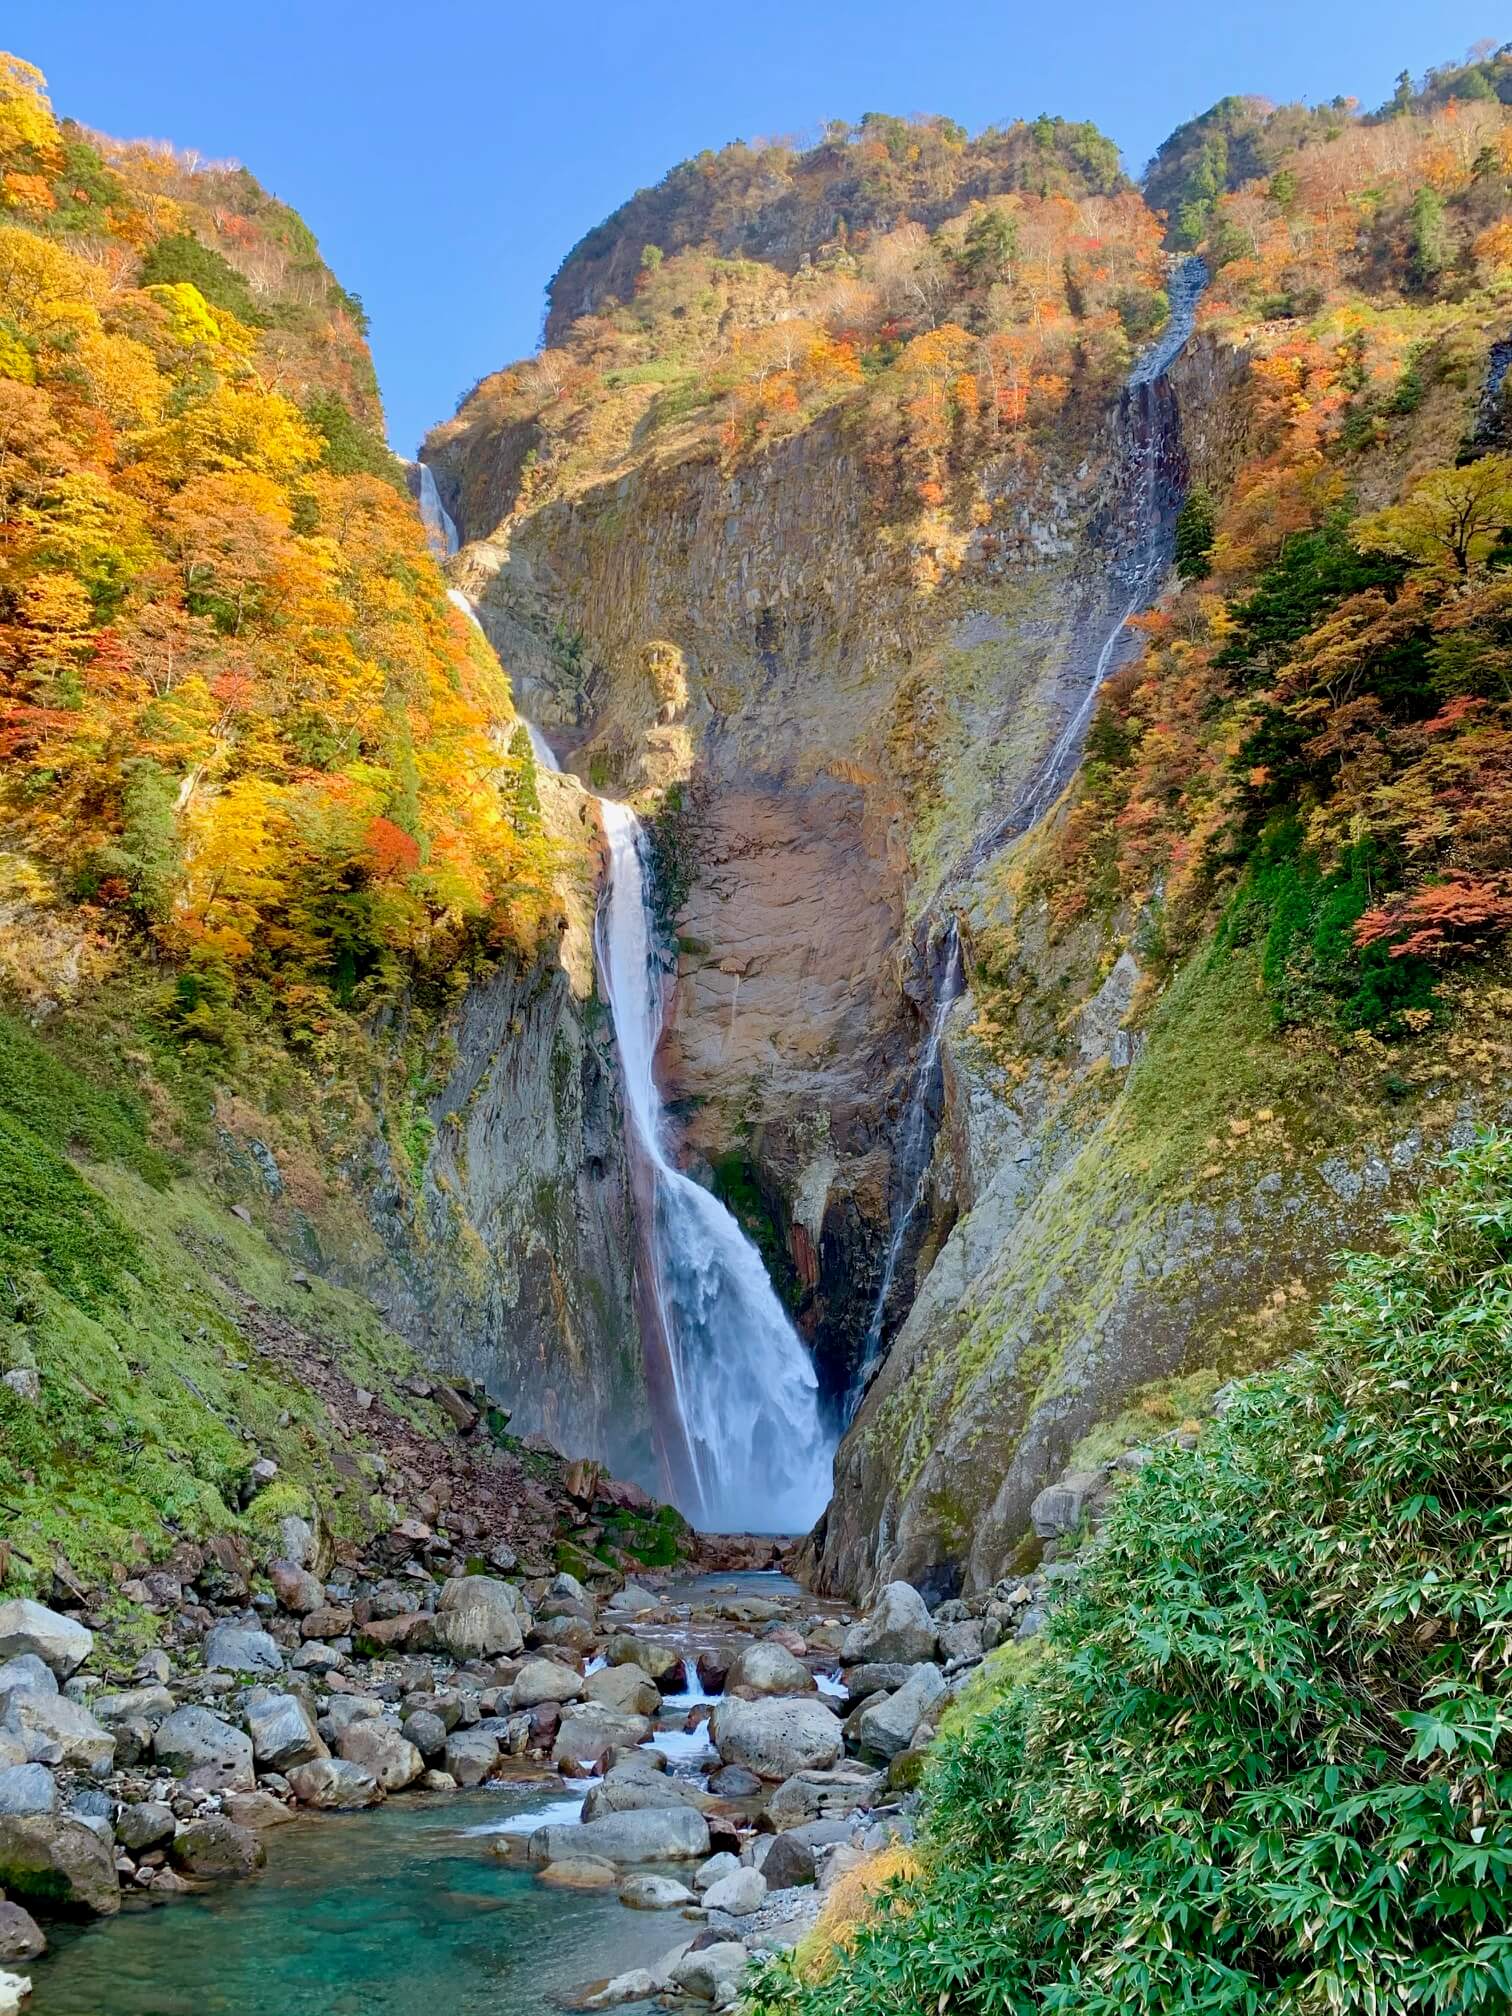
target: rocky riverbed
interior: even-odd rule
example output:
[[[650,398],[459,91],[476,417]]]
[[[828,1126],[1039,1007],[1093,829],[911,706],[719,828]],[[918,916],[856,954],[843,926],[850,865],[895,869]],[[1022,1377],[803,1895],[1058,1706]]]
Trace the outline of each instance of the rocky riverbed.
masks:
[[[523,1576],[505,1548],[472,1565],[440,1553],[428,1528],[406,1521],[355,1567],[322,1564],[316,1535],[288,1520],[277,1557],[257,1564],[191,1549],[178,1599],[205,1617],[127,1667],[76,1616],[26,1600],[0,1606],[0,2010],[131,2016],[277,2005],[283,2011],[497,2011],[502,1980],[512,2016],[550,2007],[727,2006],[750,1956],[800,1938],[838,1876],[911,1827],[912,1788],[942,1708],[994,1643],[1037,1629],[1041,1577],[931,1611],[909,1584],[891,1584],[862,1620],[773,1571],[624,1577]],[[716,1542],[725,1559],[770,1559],[772,1542]]]

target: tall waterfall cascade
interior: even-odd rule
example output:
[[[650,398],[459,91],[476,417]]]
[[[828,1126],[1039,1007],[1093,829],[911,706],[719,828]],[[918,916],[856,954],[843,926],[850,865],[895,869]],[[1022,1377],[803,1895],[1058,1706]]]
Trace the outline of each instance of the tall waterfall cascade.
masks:
[[[806,1532],[830,1499],[834,1440],[820,1416],[817,1378],[810,1357],[779,1301],[758,1252],[722,1202],[674,1166],[666,1151],[663,1105],[655,1076],[655,1054],[662,1027],[663,971],[651,909],[646,844],[641,824],[628,805],[598,800],[610,854],[608,881],[597,922],[595,955],[616,1031],[633,1163],[637,1164],[649,1291],[641,1303],[648,1366],[665,1375],[647,1382],[661,1388],[664,1469],[681,1510],[705,1531]],[[537,764],[554,773],[560,766],[543,733],[526,721]],[[449,599],[476,624],[478,615],[463,590],[452,588]]]
[[[412,465],[417,471],[417,502],[422,522],[433,551],[438,559],[444,560],[458,552],[460,542],[456,524],[443,505],[433,472],[423,461]]]
[[[668,1463],[688,1500],[681,1509],[709,1530],[802,1531],[812,1525],[830,1496],[834,1444],[820,1417],[816,1376],[808,1354],[780,1304],[756,1249],[723,1203],[675,1167],[666,1153],[662,1104],[653,1064],[662,1023],[662,972],[650,909],[644,835],[630,808],[606,799],[600,805],[610,850],[609,887],[599,918],[597,956],[617,1035],[632,1141],[646,1171],[653,1317],[660,1326],[684,1447]]]

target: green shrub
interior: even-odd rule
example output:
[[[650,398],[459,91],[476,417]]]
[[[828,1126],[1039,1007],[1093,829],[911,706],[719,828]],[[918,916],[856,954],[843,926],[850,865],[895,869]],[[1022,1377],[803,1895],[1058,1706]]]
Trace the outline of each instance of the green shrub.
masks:
[[[1179,513],[1175,530],[1174,559],[1182,575],[1190,582],[1205,579],[1209,573],[1216,528],[1216,516],[1213,501],[1209,493],[1199,485],[1188,494]]]
[[[264,319],[243,276],[216,249],[204,245],[187,232],[167,234],[155,241],[144,257],[137,283],[142,287],[163,284],[191,283],[211,306],[221,307],[249,326],[261,326]]]
[[[1453,1181],[1400,1221],[1395,1252],[1347,1256],[1309,1358],[1251,1385],[1195,1451],[1162,1453],[1125,1490],[1074,1594],[1050,1616],[1045,1660],[1019,1692],[943,1747],[923,1793],[927,1860],[818,1981],[779,1961],[760,1976],[747,2006],[782,2016],[1071,2016],[1350,2016],[1502,2016],[1512,2002],[1512,1499],[1512,1137],[1492,1133],[1448,1158]]]

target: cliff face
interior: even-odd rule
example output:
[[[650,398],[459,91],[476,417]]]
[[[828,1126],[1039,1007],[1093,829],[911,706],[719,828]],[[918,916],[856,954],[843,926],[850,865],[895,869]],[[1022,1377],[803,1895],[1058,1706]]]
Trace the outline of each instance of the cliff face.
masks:
[[[1404,834],[1390,794],[1362,813],[1366,779],[1402,774],[1468,715],[1438,717],[1425,546],[1378,567],[1351,515],[1393,504],[1480,422],[1497,323],[1494,216],[1508,201],[1497,106],[1476,112],[1478,154],[1439,242],[1410,179],[1441,142],[1431,109],[1399,128],[1237,106],[1264,128],[1266,184],[1247,182],[1243,147],[1209,175],[1210,126],[1196,126],[1166,162],[1185,237],[1206,240],[1215,284],[1173,369],[1121,398],[1128,362],[1182,285],[1149,251],[1163,223],[1126,196],[982,199],[965,171],[931,191],[898,188],[842,248],[818,243],[802,203],[835,162],[725,160],[642,193],[567,261],[542,357],[489,380],[426,450],[470,541],[456,565],[526,694],[591,785],[635,798],[651,818],[679,961],[660,1063],[690,1167],[725,1190],[760,1240],[837,1403],[856,1371],[891,1235],[905,1222],[898,1140],[953,921],[968,983],[945,1024],[942,1108],[883,1324],[883,1359],[839,1451],[834,1502],[810,1549],[820,1584],[857,1593],[899,1573],[939,1591],[986,1587],[1029,1549],[1030,1502],[1070,1461],[1295,1345],[1340,1244],[1370,1244],[1434,1152],[1507,1100],[1493,939],[1463,969],[1368,951],[1397,913],[1362,914],[1383,889],[1423,878],[1423,824]],[[1350,177],[1388,192],[1304,275],[1297,248]],[[1068,285],[1059,337],[1026,281],[1031,243]],[[1181,497],[1192,496],[1182,579],[1169,569]]]

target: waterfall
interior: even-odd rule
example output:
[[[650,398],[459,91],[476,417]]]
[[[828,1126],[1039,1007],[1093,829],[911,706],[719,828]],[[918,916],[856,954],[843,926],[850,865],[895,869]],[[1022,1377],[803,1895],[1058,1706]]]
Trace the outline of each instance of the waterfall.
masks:
[[[894,1158],[892,1184],[894,1195],[889,1243],[860,1358],[845,1401],[845,1421],[851,1420],[881,1355],[887,1308],[906,1241],[924,1200],[938,1120],[943,1073],[940,1054],[949,1012],[964,990],[964,968],[956,920],[952,916],[945,935],[944,965],[925,1043],[917,1062]]]
[[[417,471],[417,503],[428,540],[438,560],[443,560],[455,554],[459,548],[459,535],[454,521],[442,503],[433,472],[423,461],[412,465]]]
[[[609,885],[598,919],[597,954],[617,1036],[633,1145],[642,1164],[650,1277],[647,1316],[657,1326],[681,1448],[668,1453],[668,1467],[687,1516],[709,1529],[785,1532],[807,1530],[830,1496],[833,1442],[820,1421],[816,1375],[753,1246],[723,1203],[672,1165],[662,1142],[662,1103],[653,1071],[662,1018],[662,977],[647,897],[647,875],[641,826],[629,807],[604,799],[600,802],[610,851]]]
[[[671,1165],[662,1144],[662,1107],[653,1069],[662,1020],[661,963],[654,940],[642,828],[629,806],[599,799],[610,855],[608,886],[595,928],[596,951],[620,1056],[647,1251],[648,1291],[640,1303],[647,1371],[669,1482],[682,1511],[703,1529],[787,1533],[807,1531],[828,1503],[835,1441],[820,1420],[816,1377],[810,1358],[780,1304],[757,1251],[722,1202]],[[526,720],[533,750],[541,767],[558,772],[556,756],[538,727]],[[451,588],[448,597],[477,625],[477,614],[463,590]]]
[[[1203,260],[1196,256],[1183,260],[1171,274],[1169,319],[1158,340],[1137,360],[1126,379],[1119,406],[1119,460],[1109,521],[1101,528],[1099,542],[1111,557],[1106,574],[1086,588],[1068,657],[1089,667],[1081,692],[1050,749],[1016,802],[971,848],[962,867],[967,874],[975,870],[1001,846],[1036,823],[1065,789],[1080,759],[1081,745],[1103,684],[1134,648],[1126,627],[1130,618],[1152,601],[1172,561],[1176,520],[1184,492],[1185,474],[1178,417],[1166,375],[1193,332],[1197,307],[1209,276]]]
[[[1208,274],[1201,258],[1183,260],[1171,274],[1169,319],[1158,340],[1135,362],[1124,385],[1119,408],[1119,457],[1113,503],[1098,541],[1110,557],[1106,575],[1086,587],[1069,657],[1088,666],[1085,682],[1047,752],[1012,807],[970,849],[956,876],[964,879],[1009,839],[1032,827],[1058,798],[1077,766],[1086,730],[1105,681],[1130,650],[1128,620],[1151,602],[1172,560],[1175,526],[1184,487],[1179,421],[1165,376],[1189,339]],[[948,926],[945,963],[927,1036],[916,1065],[894,1157],[889,1242],[880,1282],[845,1405],[846,1423],[853,1417],[883,1351],[888,1305],[915,1221],[924,1202],[941,1098],[940,1050],[950,1010],[965,985],[956,923]]]

